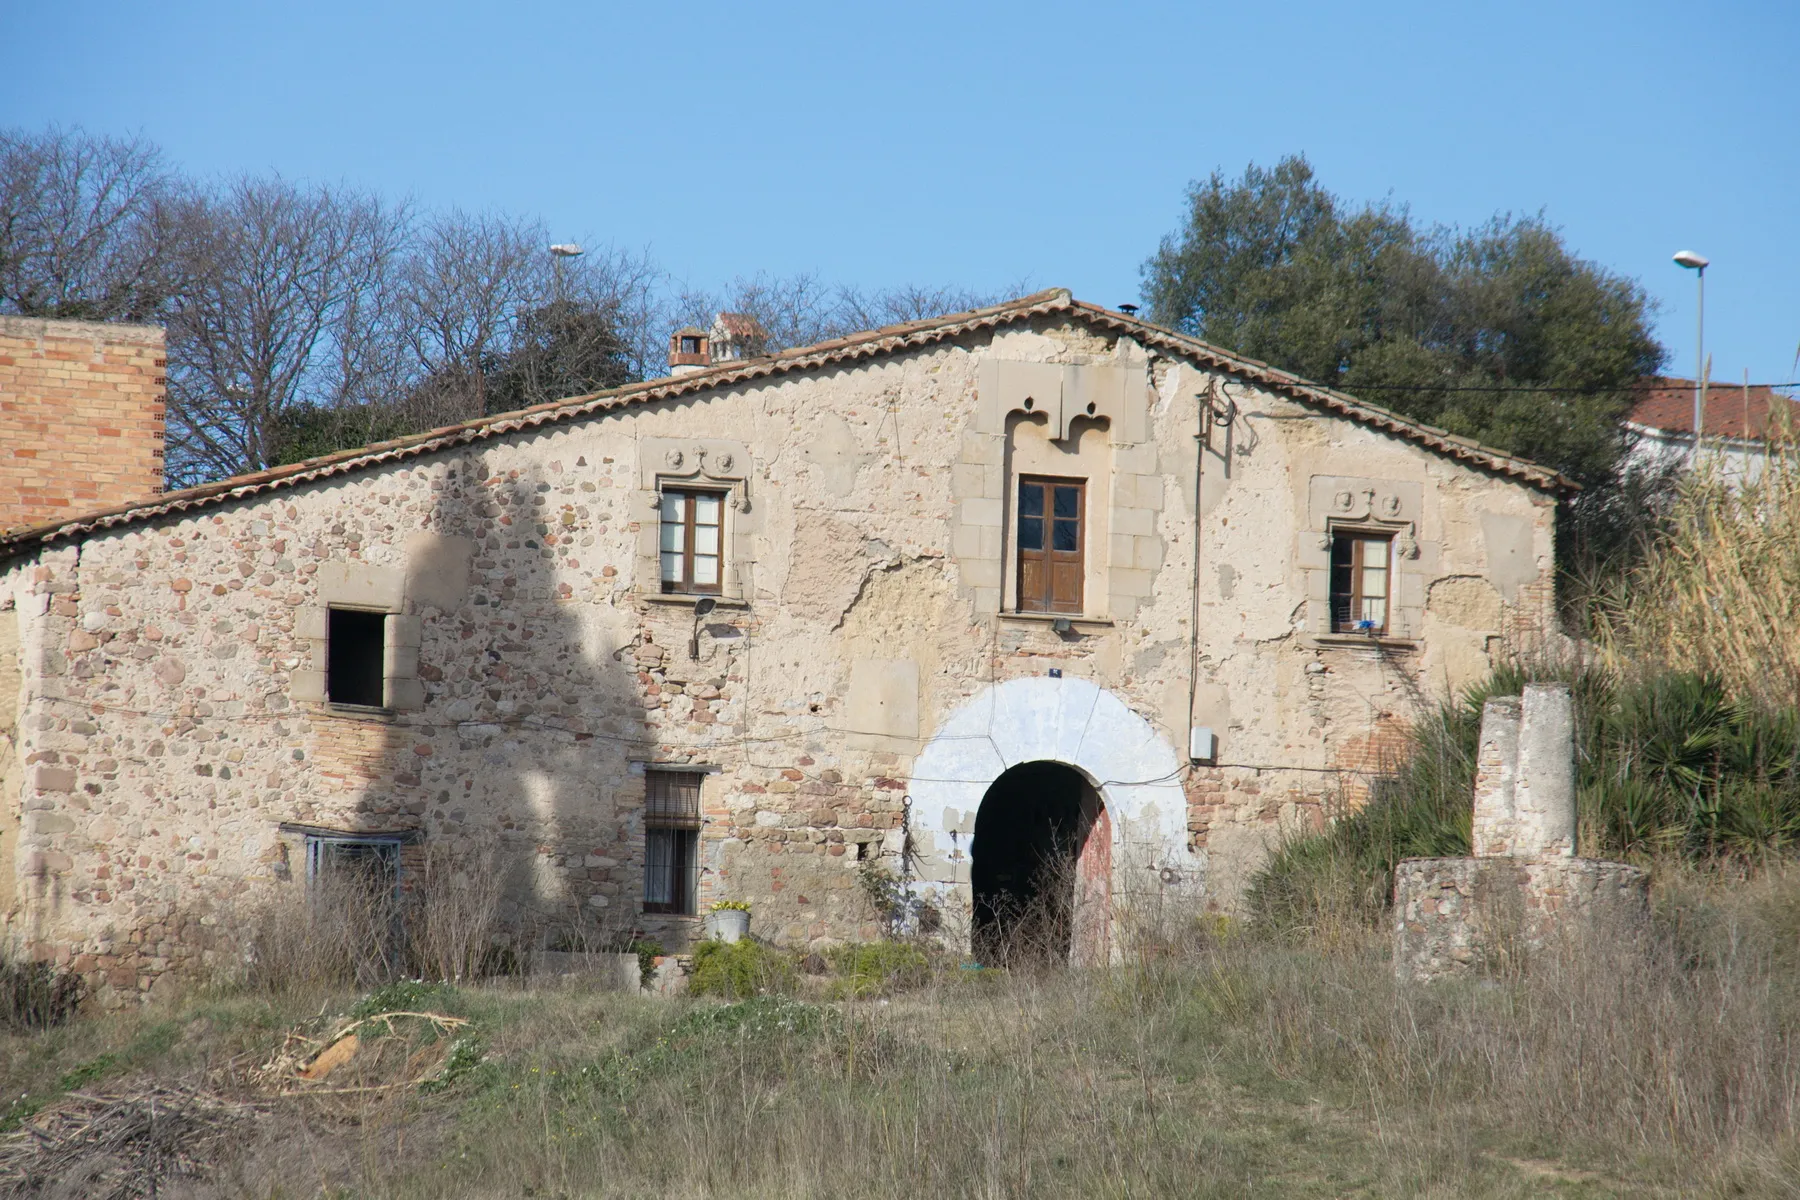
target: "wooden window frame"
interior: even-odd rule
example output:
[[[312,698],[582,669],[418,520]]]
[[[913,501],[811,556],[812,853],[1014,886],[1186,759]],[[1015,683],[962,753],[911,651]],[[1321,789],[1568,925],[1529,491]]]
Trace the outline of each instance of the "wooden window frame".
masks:
[[[1396,574],[1393,555],[1394,537],[1392,531],[1360,528],[1337,528],[1332,530],[1330,556],[1328,568],[1329,628],[1332,633],[1386,636],[1391,626],[1394,609]],[[1385,560],[1382,566],[1386,586],[1382,620],[1378,626],[1365,627],[1361,625],[1364,602],[1363,583],[1367,549],[1372,543],[1382,546]],[[1348,542],[1350,552],[1347,566],[1348,588],[1338,586],[1339,545]]]
[[[662,487],[658,493],[657,569],[660,591],[665,594],[722,595],[726,568],[725,543],[726,539],[725,522],[730,499],[730,492],[722,489],[683,487]],[[716,582],[710,585],[694,583],[694,565],[697,498],[708,495],[719,500],[720,506],[719,518],[718,577]],[[662,562],[662,511],[664,499],[673,496],[683,497],[683,521],[682,579],[676,580],[663,579]]]
[[[643,912],[647,914],[696,915],[699,863],[700,802],[705,772],[697,771],[651,770],[645,772],[645,847]],[[667,871],[669,900],[651,900],[659,869]],[[670,860],[664,868],[653,862],[653,845],[666,837]]]
[[[1015,547],[1015,610],[1022,613],[1043,613],[1061,616],[1081,616],[1085,610],[1087,520],[1086,515],[1087,479],[1044,476],[1020,476],[1014,495],[1013,531]],[[1054,502],[1056,488],[1073,488],[1077,492],[1075,549],[1071,552],[1054,550]],[[1024,514],[1024,494],[1027,488],[1042,488],[1043,506],[1041,518],[1030,518]],[[1032,550],[1025,547],[1024,521],[1036,519],[1044,522],[1039,549]],[[1059,596],[1055,588],[1058,566],[1072,570],[1074,581],[1074,597]],[[1035,594],[1029,594],[1026,585],[1028,564],[1039,564],[1044,586]]]

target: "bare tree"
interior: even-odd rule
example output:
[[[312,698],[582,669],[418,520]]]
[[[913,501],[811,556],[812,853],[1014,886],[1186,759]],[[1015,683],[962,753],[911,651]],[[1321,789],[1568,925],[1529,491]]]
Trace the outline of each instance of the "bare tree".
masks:
[[[401,273],[405,327],[417,377],[405,403],[409,421],[427,427],[612,387],[643,377],[650,362],[661,360],[661,273],[646,256],[604,247],[572,258],[551,256],[543,224],[502,214],[453,212],[425,224]]]
[[[766,350],[774,351],[813,343],[887,325],[918,320],[996,303],[1028,290],[1023,284],[1002,293],[985,293],[962,288],[909,286],[869,291],[846,285],[828,285],[815,274],[803,273],[783,277],[759,273],[751,277],[738,276],[719,292],[691,290],[678,294],[672,306],[673,322],[707,327],[717,312],[742,312],[755,317],[768,335]]]
[[[407,344],[419,379],[407,401],[409,413],[426,427],[483,416],[488,410],[489,377],[510,346],[518,315],[545,299],[552,290],[547,235],[539,223],[496,213],[472,214],[457,210],[429,219],[417,233],[399,277]]]
[[[177,241],[187,190],[165,165],[160,149],[140,138],[117,139],[53,127],[39,133],[0,129],[0,309],[22,314],[76,319],[145,321],[155,319],[180,286]]]
[[[244,177],[193,207],[184,238],[186,284],[172,304],[169,323],[169,475],[179,485],[266,467],[278,461],[281,418],[298,408],[332,409],[385,394],[392,383],[383,373],[393,356],[382,350],[384,279],[402,245],[403,216],[369,196],[346,189]]]

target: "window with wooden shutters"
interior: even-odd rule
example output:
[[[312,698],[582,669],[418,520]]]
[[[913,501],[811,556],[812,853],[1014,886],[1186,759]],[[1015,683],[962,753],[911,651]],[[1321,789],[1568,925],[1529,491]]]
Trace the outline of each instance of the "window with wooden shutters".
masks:
[[[653,770],[646,771],[644,912],[653,913],[691,914],[695,913],[702,772]]]
[[[1020,612],[1083,613],[1085,480],[1028,477],[1020,480],[1017,509],[1017,542],[1018,552],[1017,605]]]
[[[660,558],[661,564],[661,590],[666,593],[690,593],[717,594],[721,592],[724,494],[719,492],[676,489],[664,489],[661,494]]]
[[[1354,632],[1380,635],[1388,632],[1391,568],[1392,535],[1339,531],[1332,538],[1330,577],[1331,628],[1333,632]]]

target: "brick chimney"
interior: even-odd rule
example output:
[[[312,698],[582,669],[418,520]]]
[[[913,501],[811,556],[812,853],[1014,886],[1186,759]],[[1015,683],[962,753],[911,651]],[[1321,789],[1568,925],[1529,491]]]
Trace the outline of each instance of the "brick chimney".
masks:
[[[148,499],[164,488],[165,340],[160,327],[0,316],[0,531],[15,530]]]
[[[694,326],[689,326],[677,330],[671,335],[669,357],[670,374],[675,377],[711,366],[710,337],[707,331]]]

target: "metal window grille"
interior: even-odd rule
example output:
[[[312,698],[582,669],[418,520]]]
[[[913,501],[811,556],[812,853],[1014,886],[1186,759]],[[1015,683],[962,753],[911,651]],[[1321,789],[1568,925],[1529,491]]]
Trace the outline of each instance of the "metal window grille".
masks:
[[[699,858],[700,792],[703,776],[701,772],[648,770],[646,774],[644,911],[683,914],[695,913]]]
[[[307,877],[310,884],[326,876],[364,880],[375,890],[398,894],[400,879],[400,840],[396,838],[373,838],[308,836],[306,840]]]

